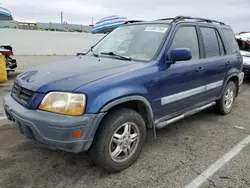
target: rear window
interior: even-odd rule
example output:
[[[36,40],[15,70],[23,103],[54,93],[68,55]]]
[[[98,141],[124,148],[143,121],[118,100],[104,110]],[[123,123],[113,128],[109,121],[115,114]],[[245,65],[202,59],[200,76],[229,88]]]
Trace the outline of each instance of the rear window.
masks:
[[[224,35],[227,41],[226,41],[228,45],[228,53],[233,54],[239,52],[239,47],[237,41],[236,41],[234,33],[233,34],[232,30],[228,29],[222,29]]]

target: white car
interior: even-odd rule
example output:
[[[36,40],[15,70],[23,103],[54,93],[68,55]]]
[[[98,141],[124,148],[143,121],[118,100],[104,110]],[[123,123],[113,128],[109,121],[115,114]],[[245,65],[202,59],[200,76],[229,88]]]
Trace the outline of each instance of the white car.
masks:
[[[239,46],[241,53],[243,57],[243,71],[246,75],[250,75],[250,32],[243,32],[239,34],[238,34],[235,36]]]

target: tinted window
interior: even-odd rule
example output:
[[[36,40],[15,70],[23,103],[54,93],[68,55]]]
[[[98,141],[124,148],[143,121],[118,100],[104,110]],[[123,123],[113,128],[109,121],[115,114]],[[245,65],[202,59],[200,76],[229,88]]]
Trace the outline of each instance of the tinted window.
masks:
[[[197,34],[195,27],[182,27],[177,30],[179,31],[177,31],[171,46],[171,49],[178,48],[188,48],[191,50],[192,54],[192,59],[199,59],[199,48]]]
[[[233,34],[232,30],[226,29],[222,29],[224,35],[226,40],[227,40],[228,45],[228,49],[229,49],[228,53],[237,53],[239,51],[239,47],[236,41],[234,33]]]
[[[201,28],[201,32],[203,39],[205,48],[206,56],[207,57],[209,57],[220,56],[220,52],[219,45],[215,31],[213,28]]]
[[[219,31],[216,31],[217,39],[219,43],[220,53],[222,55],[226,54],[225,53],[224,45],[223,44],[220,36],[218,32]]]

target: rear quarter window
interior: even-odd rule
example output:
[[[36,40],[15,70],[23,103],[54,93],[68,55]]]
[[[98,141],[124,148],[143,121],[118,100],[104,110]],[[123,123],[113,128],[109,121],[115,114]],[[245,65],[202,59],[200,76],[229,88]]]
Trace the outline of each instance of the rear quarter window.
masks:
[[[234,54],[239,52],[239,47],[234,34],[232,30],[228,29],[222,29],[222,31],[224,35],[226,41],[227,47],[228,50],[227,50],[229,54]]]

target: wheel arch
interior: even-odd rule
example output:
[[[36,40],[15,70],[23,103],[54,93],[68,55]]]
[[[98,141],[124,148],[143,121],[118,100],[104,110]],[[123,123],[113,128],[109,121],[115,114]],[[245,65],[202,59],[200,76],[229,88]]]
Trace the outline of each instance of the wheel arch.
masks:
[[[137,95],[132,95],[134,96],[129,96],[118,99],[111,102],[105,105],[100,111],[104,113],[104,112],[108,112],[115,109],[120,107],[124,107],[133,109],[139,113],[143,118],[148,128],[153,128],[154,116],[152,108],[149,102],[145,97]]]
[[[232,74],[229,76],[228,76],[227,80],[226,80],[224,85],[222,95],[227,85],[230,81],[233,81],[235,83],[236,89],[236,98],[238,96],[239,88],[239,82],[240,78],[239,80],[239,74],[238,73],[234,73]]]

